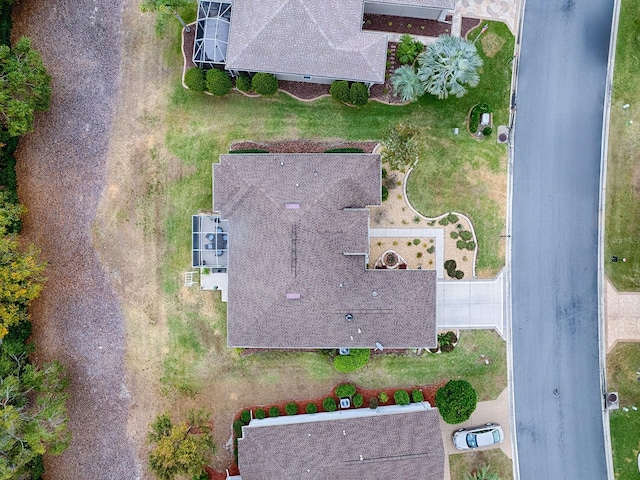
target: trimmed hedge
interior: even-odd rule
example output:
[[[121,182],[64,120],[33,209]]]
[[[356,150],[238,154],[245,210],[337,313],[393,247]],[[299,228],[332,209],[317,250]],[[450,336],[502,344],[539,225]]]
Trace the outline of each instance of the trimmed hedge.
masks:
[[[256,93],[260,95],[272,95],[276,93],[278,89],[278,80],[276,76],[270,73],[258,72],[254,76],[251,82],[252,86],[252,90]]]
[[[269,153],[269,151],[264,149],[254,148],[250,148],[248,149],[244,149],[230,150],[229,153],[232,154],[245,154],[264,153]]]
[[[298,412],[298,407],[296,403],[292,402],[289,402],[285,407],[285,411],[287,415],[296,415]]]
[[[278,417],[280,416],[280,412],[278,407],[274,406],[270,408],[268,412],[269,416],[273,418]]]
[[[317,413],[318,410],[316,404],[312,403],[308,403],[306,407],[306,413],[309,414],[313,414]]]
[[[389,398],[387,393],[383,391],[378,394],[378,397],[377,397],[381,404],[382,403],[387,403]]]
[[[323,409],[328,412],[332,412],[337,410],[337,405],[335,400],[333,397],[329,397],[324,399],[323,404]]]
[[[389,192],[387,188],[383,185],[382,184],[381,195],[381,199],[383,202],[387,200],[389,196]]]
[[[204,70],[196,67],[193,67],[186,71],[184,81],[187,87],[191,90],[198,92],[204,92],[206,88],[206,75]]]
[[[257,409],[255,412],[255,418],[258,419],[262,419],[266,418],[266,413],[264,409]]]
[[[324,153],[364,153],[364,149],[356,147],[344,147],[342,148],[334,148],[325,150]]]
[[[241,91],[246,92],[251,91],[252,86],[252,82],[251,78],[247,75],[241,75],[237,77],[236,78],[236,87]]]
[[[350,103],[350,92],[349,83],[344,80],[336,80],[331,84],[329,92],[333,98],[341,102],[346,103]]]
[[[396,405],[409,405],[410,403],[410,398],[408,393],[404,390],[397,390],[394,394],[394,398]]]
[[[424,396],[422,391],[420,390],[413,390],[411,395],[414,403],[419,403],[424,401]]]
[[[234,433],[237,438],[241,438],[242,436],[242,428],[245,424],[240,420],[237,420],[233,422],[233,429]]]
[[[350,90],[350,103],[359,106],[367,104],[369,99],[369,91],[366,85],[360,82],[356,82],[351,85]]]
[[[248,424],[251,420],[251,414],[249,410],[245,410],[241,412],[241,414],[240,419],[246,424]]]
[[[353,397],[352,403],[355,408],[359,408],[363,406],[364,400],[363,396],[360,394],[355,394]]]
[[[451,380],[444,386],[439,389],[436,394],[436,405],[443,419],[446,423],[453,424],[461,423],[469,419],[471,415],[475,410],[477,405],[477,396],[476,392],[469,382],[462,380]]]
[[[211,69],[206,72],[206,82],[207,90],[215,96],[224,96],[230,93],[233,86],[232,81],[228,74],[221,70],[215,69]]]
[[[340,398],[349,398],[353,396],[356,392],[356,388],[354,385],[350,384],[342,384],[337,387],[335,391],[337,397]]]
[[[370,356],[370,349],[351,349],[349,355],[339,355],[334,358],[334,367],[337,371],[345,373],[351,372],[361,368],[368,363]]]

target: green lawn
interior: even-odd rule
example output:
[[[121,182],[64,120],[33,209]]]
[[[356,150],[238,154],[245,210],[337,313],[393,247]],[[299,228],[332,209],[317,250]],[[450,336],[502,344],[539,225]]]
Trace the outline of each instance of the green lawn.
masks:
[[[489,465],[489,473],[493,473],[497,474],[500,480],[509,480],[513,479],[513,462],[499,449],[492,449],[490,450],[478,451],[452,455],[449,456],[451,480],[466,480],[465,475],[473,472],[478,468],[484,465]]]
[[[629,408],[628,413],[621,410],[612,412],[610,418],[610,430],[612,442],[615,477],[623,480],[632,479],[640,479],[640,474],[637,467],[636,457],[640,450],[640,411],[633,410],[633,406],[640,408],[640,382],[636,379],[640,376],[636,372],[640,371],[640,343],[618,343],[614,349],[607,355],[607,368],[608,390],[618,392],[620,400],[620,406]]]
[[[616,287],[623,291],[640,291],[640,199],[640,104],[638,100],[640,96],[640,39],[640,8],[637,0],[622,0],[617,45],[610,127],[607,178],[605,249],[605,271]],[[613,263],[608,260],[611,255],[628,258],[626,263]],[[630,108],[622,109],[624,104],[630,104]]]

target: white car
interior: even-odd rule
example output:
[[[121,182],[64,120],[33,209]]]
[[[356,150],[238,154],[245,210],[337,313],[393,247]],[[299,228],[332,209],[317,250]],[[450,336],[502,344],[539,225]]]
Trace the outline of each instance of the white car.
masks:
[[[454,446],[459,450],[464,450],[475,449],[480,447],[484,447],[501,443],[504,439],[504,433],[500,425],[489,423],[482,426],[470,428],[461,428],[453,434],[452,438]]]

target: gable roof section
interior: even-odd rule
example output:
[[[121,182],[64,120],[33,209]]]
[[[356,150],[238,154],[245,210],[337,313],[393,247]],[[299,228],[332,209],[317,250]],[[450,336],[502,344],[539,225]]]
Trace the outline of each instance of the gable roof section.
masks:
[[[435,345],[435,310],[436,272],[429,270],[367,270],[364,262],[369,249],[368,228],[369,210],[363,207],[380,203],[381,168],[379,155],[357,154],[241,154],[220,156],[220,163],[214,165],[214,209],[229,221],[229,282],[227,316],[229,346],[264,348],[374,348],[377,342],[388,348],[406,348]],[[354,315],[351,321],[346,320],[346,314]]]
[[[302,479],[314,480],[343,479],[374,480],[385,478],[441,480],[444,472],[444,448],[439,423],[438,410],[428,408],[425,404],[413,404],[405,407],[382,407],[376,410],[362,409],[252,421],[248,426],[243,427],[243,438],[238,439],[238,453],[239,469],[243,480]]]
[[[387,40],[385,35],[361,32],[363,0],[273,0],[258,2],[254,0],[233,0],[226,66],[228,70],[255,71],[313,76],[366,82],[383,83],[386,63]]]

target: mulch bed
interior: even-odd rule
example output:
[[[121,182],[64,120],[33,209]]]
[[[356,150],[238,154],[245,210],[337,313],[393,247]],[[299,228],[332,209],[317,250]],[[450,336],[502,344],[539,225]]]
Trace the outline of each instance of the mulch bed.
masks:
[[[288,141],[268,143],[260,143],[247,141],[245,142],[235,142],[231,144],[230,150],[257,149],[267,150],[270,153],[324,153],[324,150],[338,148],[359,148],[363,149],[365,153],[372,153],[378,142],[369,141],[357,142],[316,142],[300,140],[301,141]],[[257,351],[264,351],[261,349],[254,349]]]
[[[188,69],[196,66],[193,62],[193,51],[194,47],[196,30],[197,30],[195,25],[190,25],[190,33],[183,29],[182,36],[183,34],[182,49],[183,53],[186,60],[186,69]]]
[[[385,15],[371,14],[364,14],[363,30],[367,30],[405,34],[410,34],[424,36],[436,37],[446,33],[450,33],[452,26],[448,23],[440,22],[433,20]]]
[[[388,400],[385,404],[379,403],[380,406],[386,406],[395,405],[394,394],[397,390],[406,390],[410,395],[413,390],[421,390],[423,394],[425,402],[429,402],[433,406],[435,406],[435,396],[438,389],[445,385],[448,382],[445,380],[434,384],[426,385],[420,385],[398,388],[367,389],[356,386],[356,393],[362,395],[364,400],[362,408],[369,408],[369,403],[374,397],[376,400],[381,392],[386,392],[388,396]],[[258,405],[245,408],[237,412],[233,419],[234,422],[240,419],[242,411],[247,410],[255,412],[259,407],[268,413],[269,409],[275,406],[280,410],[280,416],[286,416],[285,408],[288,403],[296,403],[298,407],[298,414],[306,414],[306,406],[310,403],[314,403],[318,408],[318,413],[324,412],[323,405],[324,399],[330,396],[334,398],[338,404],[338,399],[335,395],[335,388],[326,397],[322,397],[311,399],[282,401],[278,403],[266,405]],[[225,472],[220,472],[207,467],[206,469],[211,480],[223,480],[227,478]],[[231,475],[238,475],[239,473],[237,464],[233,463],[228,469]],[[234,435],[234,444],[235,442],[235,433]]]
[[[312,100],[324,95],[328,95],[329,91],[330,85],[326,84],[318,84],[306,82],[280,81],[278,83],[280,89],[291,94],[296,97],[305,100]]]
[[[468,33],[473,29],[477,27],[481,24],[481,20],[479,19],[467,17],[462,17],[461,28],[461,36],[466,38]]]

